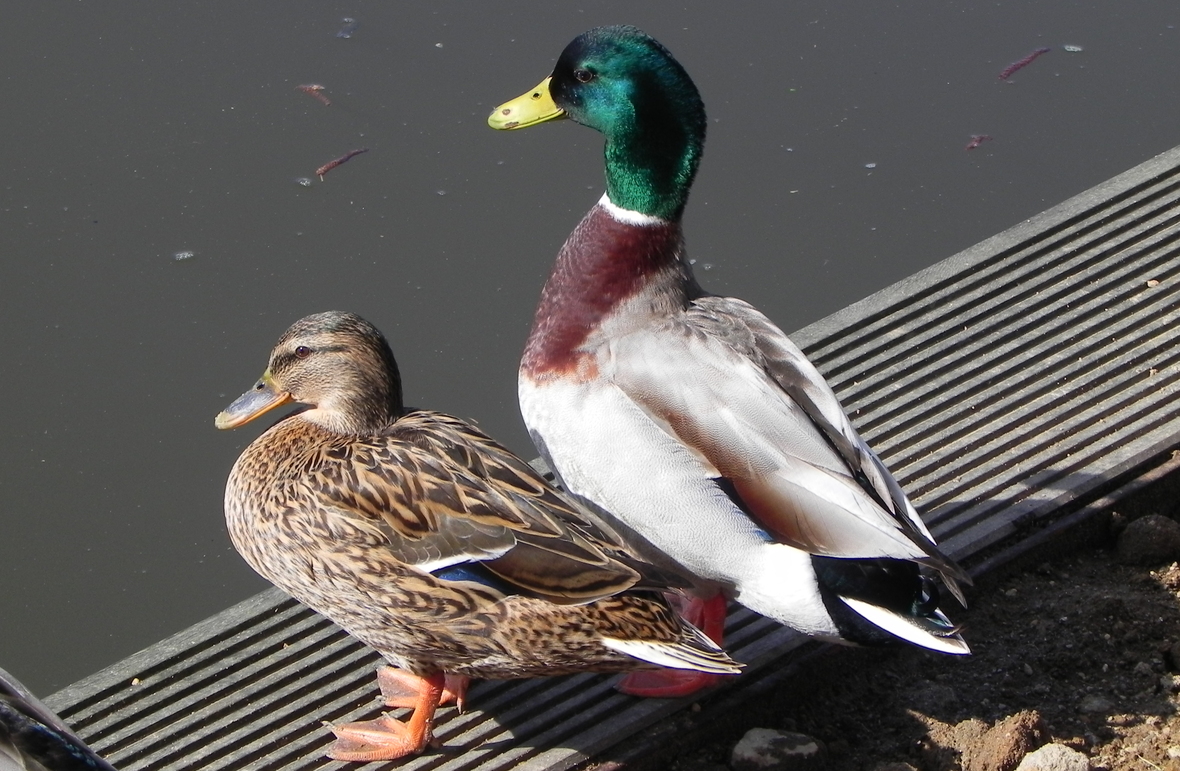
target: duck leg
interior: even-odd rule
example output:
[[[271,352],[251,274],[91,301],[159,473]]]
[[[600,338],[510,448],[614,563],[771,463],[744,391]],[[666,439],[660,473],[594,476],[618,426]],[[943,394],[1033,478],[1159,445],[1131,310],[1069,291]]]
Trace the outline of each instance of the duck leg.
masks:
[[[401,708],[414,708],[417,703],[424,679],[405,670],[390,666],[384,666],[377,670],[377,678],[382,697],[386,706]],[[454,703],[460,713],[464,711],[466,693],[471,679],[461,675],[446,674],[439,706]]]
[[[634,672],[624,677],[615,687],[620,691],[631,695],[653,698],[676,698],[690,695],[718,683],[723,676],[689,670],[662,669],[658,670]],[[695,597],[685,599],[679,595],[667,595],[683,619],[698,628],[719,645],[723,643],[727,604],[724,595],[720,591],[706,601]]]
[[[332,759],[344,761],[361,761],[392,760],[423,751],[432,739],[432,731],[435,714],[445,686],[445,676],[442,671],[420,678],[421,684],[417,691],[417,697],[411,705],[414,711],[408,722],[403,722],[386,715],[374,720],[357,722],[330,727],[337,738],[329,748],[327,753]]]

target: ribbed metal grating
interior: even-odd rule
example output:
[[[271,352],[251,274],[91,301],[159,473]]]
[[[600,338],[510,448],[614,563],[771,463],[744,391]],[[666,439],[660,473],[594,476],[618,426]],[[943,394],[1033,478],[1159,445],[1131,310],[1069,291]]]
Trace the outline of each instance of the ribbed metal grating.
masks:
[[[880,453],[918,506],[941,544],[961,557],[1013,533],[1017,524],[1056,510],[1172,445],[1180,429],[1180,403],[1175,398],[1180,380],[1180,339],[1176,334],[1180,305],[1180,152],[1180,147],[805,329],[795,337],[833,385],[867,441]]]
[[[832,383],[860,429],[903,483],[947,550],[961,560],[1104,492],[1176,443],[1180,431],[1178,315],[1180,308],[1180,158],[1180,147],[805,329],[794,336]],[[276,590],[259,595],[46,699],[86,740],[123,770],[254,769],[265,771],[358,767],[326,760],[322,754],[331,737],[321,723],[367,719],[381,712],[373,677],[377,656]],[[368,767],[465,771],[567,769],[608,752],[687,707],[688,701],[642,700],[615,693],[609,676],[578,677],[475,684],[467,715],[444,709],[436,731],[441,748],[422,757]],[[729,616],[730,652],[748,665],[747,673],[715,699],[736,699],[781,673],[802,639],[740,608]]]

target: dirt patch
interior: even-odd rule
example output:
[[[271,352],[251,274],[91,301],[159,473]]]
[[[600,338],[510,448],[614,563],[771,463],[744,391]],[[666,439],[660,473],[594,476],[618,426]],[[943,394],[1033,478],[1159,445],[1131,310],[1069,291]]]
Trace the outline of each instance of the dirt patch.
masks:
[[[704,746],[670,764],[677,771],[726,769],[733,745],[748,728],[755,726],[801,732],[827,745],[827,768],[872,771],[911,768],[920,771],[1011,771],[1027,752],[1053,742],[1088,755],[1091,768],[1180,771],[1180,565],[1132,566],[1118,561],[1113,539],[1102,548],[1058,559],[996,580],[974,595],[970,611],[955,613],[974,652],[970,657],[943,656],[910,647],[878,650],[838,649],[817,658],[749,713],[721,728]]]

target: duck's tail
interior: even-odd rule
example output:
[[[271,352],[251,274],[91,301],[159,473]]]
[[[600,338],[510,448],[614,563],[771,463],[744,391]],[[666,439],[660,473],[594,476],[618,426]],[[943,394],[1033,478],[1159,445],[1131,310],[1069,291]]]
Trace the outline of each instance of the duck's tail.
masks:
[[[638,659],[666,668],[692,670],[714,674],[739,674],[743,665],[733,660],[712,640],[698,629],[686,623],[682,627],[683,633],[680,640],[673,642],[628,639],[602,638],[601,642],[608,647]]]
[[[926,615],[917,616],[898,612],[854,598],[841,596],[840,600],[866,620],[883,630],[910,643],[948,654],[966,655],[970,653],[970,648],[959,633],[958,627],[954,626],[940,610],[936,609]]]
[[[940,609],[938,587],[932,579],[922,574],[917,564],[906,560],[879,559],[875,560],[846,560],[813,556],[813,563],[828,610],[845,640],[854,643],[876,643],[895,637],[923,647],[950,654],[964,655],[971,652],[958,629]]]

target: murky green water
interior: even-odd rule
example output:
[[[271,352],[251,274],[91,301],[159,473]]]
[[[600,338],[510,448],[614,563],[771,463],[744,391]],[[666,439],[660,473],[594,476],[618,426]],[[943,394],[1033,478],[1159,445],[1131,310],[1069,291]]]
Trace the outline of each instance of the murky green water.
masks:
[[[0,423],[0,664],[45,694],[264,588],[227,543],[220,507],[224,477],[240,449],[262,426],[225,434],[213,430],[212,416],[260,375],[269,347],[291,320],[332,307],[360,312],[386,331],[403,366],[408,402],[470,417],[523,454],[532,455],[515,406],[515,367],[540,287],[560,242],[601,191],[600,138],[571,122],[503,135],[484,126],[490,108],[539,82],[569,38],[598,23],[636,23],[668,45],[698,82],[710,110],[710,138],[687,218],[688,239],[705,287],[751,300],[787,329],[796,329],[1179,143],[1173,94],[1180,56],[1180,6],[1163,2],[982,3],[758,2],[739,5],[611,2],[459,4],[325,2],[161,4],[132,0],[120,3],[62,2],[14,5],[0,28],[0,326],[6,338]],[[370,149],[306,188],[294,182],[333,158],[362,147]],[[1043,45],[1053,49],[1004,83],[996,77],[1005,66]],[[295,87],[322,83],[328,107]],[[336,37],[344,16],[358,20],[351,39]],[[975,133],[993,136],[971,152],[963,149]]]

